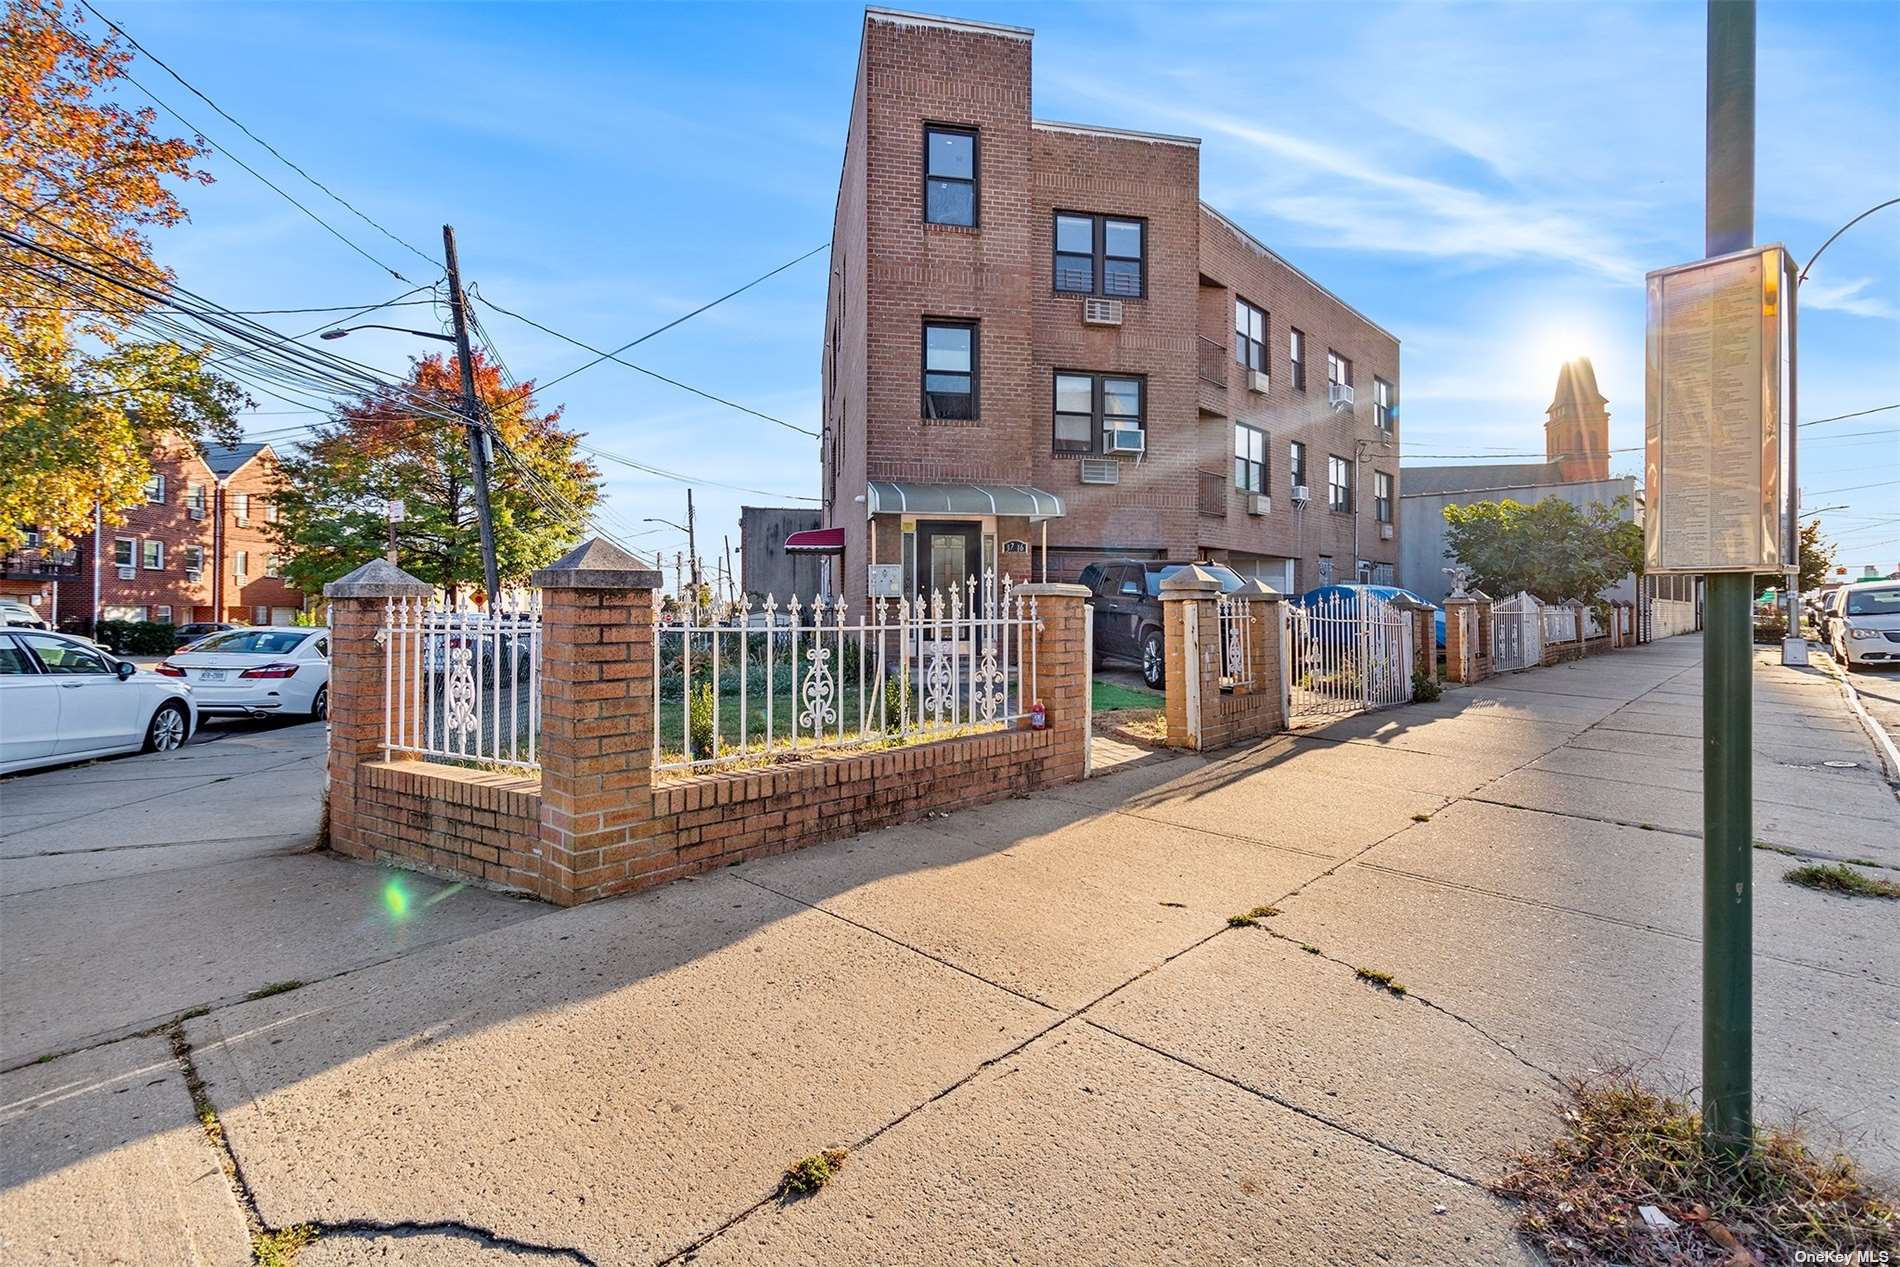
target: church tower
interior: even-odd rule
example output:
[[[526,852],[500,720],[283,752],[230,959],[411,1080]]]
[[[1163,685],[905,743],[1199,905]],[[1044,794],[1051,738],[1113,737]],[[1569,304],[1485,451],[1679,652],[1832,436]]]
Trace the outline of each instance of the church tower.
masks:
[[[1607,400],[1599,392],[1592,364],[1587,357],[1566,362],[1560,369],[1553,400],[1546,413],[1546,459],[1555,466],[1555,479],[1564,482],[1604,480],[1609,476],[1609,460]]]

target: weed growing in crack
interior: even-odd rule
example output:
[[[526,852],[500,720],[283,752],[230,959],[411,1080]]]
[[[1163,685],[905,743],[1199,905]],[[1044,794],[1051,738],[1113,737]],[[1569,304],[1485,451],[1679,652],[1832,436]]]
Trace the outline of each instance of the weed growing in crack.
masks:
[[[847,1155],[845,1149],[831,1148],[797,1161],[786,1170],[780,1184],[780,1196],[787,1198],[803,1197],[815,1193],[829,1183],[844,1163]]]
[[[1414,813],[1411,817],[1412,821],[1418,823],[1424,823],[1430,821],[1430,815],[1425,813]]]
[[[1754,849],[1790,856],[1798,856],[1798,852],[1791,848],[1771,843],[1764,840],[1758,839],[1753,842]]]
[[[1363,967],[1355,967],[1355,976],[1359,981],[1365,982],[1396,996],[1403,997],[1408,993],[1408,987],[1397,979],[1390,973],[1380,970]]]
[[[298,1224],[272,1232],[259,1232],[252,1236],[253,1259],[257,1267],[294,1267],[299,1252],[317,1238],[317,1230],[307,1224]]]
[[[1321,949],[1314,945],[1306,943],[1301,943],[1299,948],[1304,952],[1310,955],[1318,956],[1322,953]]]
[[[1259,905],[1246,912],[1227,917],[1227,925],[1232,928],[1259,927],[1259,921],[1277,916],[1282,913],[1279,908],[1269,905]]]
[[[293,979],[269,984],[249,993],[245,997],[245,1001],[253,1001],[296,990],[302,988],[306,983],[300,980]]]
[[[1816,890],[1853,896],[1900,900],[1900,883],[1867,876],[1843,864],[1810,864],[1789,870],[1783,877],[1787,882]]]

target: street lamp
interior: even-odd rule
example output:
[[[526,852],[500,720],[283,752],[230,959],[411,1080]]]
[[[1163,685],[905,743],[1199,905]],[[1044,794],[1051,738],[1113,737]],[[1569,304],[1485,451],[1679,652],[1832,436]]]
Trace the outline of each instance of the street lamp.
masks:
[[[319,337],[324,340],[333,340],[342,338],[354,331],[371,328],[388,330],[446,342],[453,344],[457,340],[451,335],[373,323],[366,323],[353,326],[328,330],[321,333]]]

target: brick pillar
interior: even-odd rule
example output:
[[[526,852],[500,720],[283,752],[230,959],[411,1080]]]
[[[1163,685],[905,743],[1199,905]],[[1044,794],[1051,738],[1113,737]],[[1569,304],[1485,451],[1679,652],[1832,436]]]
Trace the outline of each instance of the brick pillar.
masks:
[[[1415,670],[1423,675],[1427,680],[1436,681],[1439,677],[1436,638],[1436,608],[1427,605],[1414,611],[1415,623],[1414,639],[1415,643]]]
[[[1203,746],[1203,711],[1219,693],[1220,653],[1216,600],[1220,589],[1218,579],[1197,565],[1181,568],[1160,584],[1164,616],[1165,680],[1165,714],[1169,747],[1199,749]]]
[[[1287,615],[1284,595],[1255,578],[1245,584],[1233,597],[1246,605],[1251,628],[1247,652],[1250,684],[1245,693],[1273,696],[1275,704],[1268,726],[1268,733],[1284,730],[1287,724],[1290,686],[1282,657]]]
[[[327,816],[328,844],[336,851],[355,857],[373,858],[377,842],[358,806],[358,780],[361,765],[385,757],[385,701],[396,687],[390,676],[389,648],[377,637],[384,625],[390,598],[428,598],[433,588],[379,558],[323,586],[329,603],[328,762]]]
[[[1092,722],[1091,607],[1091,591],[1085,586],[1057,583],[1030,583],[1012,587],[1011,593],[1028,603],[1033,598],[1041,629],[1035,634],[1033,676],[1030,680],[1030,700],[1043,702],[1048,729],[1053,730],[1055,750],[1046,768],[1047,782],[1058,783],[1082,779],[1087,771]]]
[[[1446,679],[1456,683],[1469,683],[1477,680],[1476,640],[1478,624],[1476,600],[1468,595],[1449,596],[1445,601],[1447,620]]]
[[[652,818],[655,623],[661,576],[618,547],[596,538],[531,576],[542,600],[540,875],[537,891],[549,901],[570,906],[644,883],[676,863],[672,849],[655,840]]]

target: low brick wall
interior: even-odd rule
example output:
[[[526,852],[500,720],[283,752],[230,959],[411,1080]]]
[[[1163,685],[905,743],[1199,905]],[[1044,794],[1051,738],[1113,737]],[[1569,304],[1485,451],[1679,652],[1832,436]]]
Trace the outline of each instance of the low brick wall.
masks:
[[[1216,690],[1203,701],[1201,723],[1201,748],[1210,750],[1265,737],[1285,729],[1285,720],[1279,696],[1275,693],[1243,693],[1239,691]]]
[[[416,761],[383,761],[362,764],[349,823],[341,830],[332,807],[331,847],[356,856],[479,881],[496,887],[534,892],[539,890],[542,868],[538,842],[541,797],[538,779]]]

